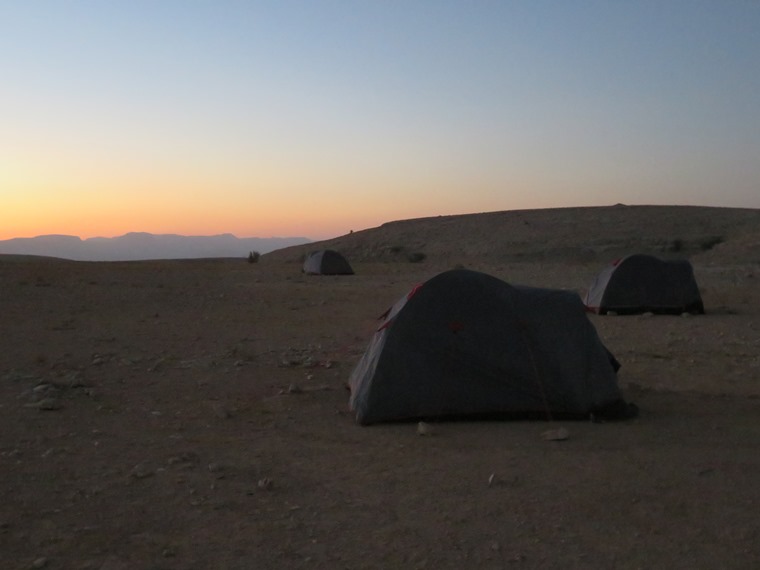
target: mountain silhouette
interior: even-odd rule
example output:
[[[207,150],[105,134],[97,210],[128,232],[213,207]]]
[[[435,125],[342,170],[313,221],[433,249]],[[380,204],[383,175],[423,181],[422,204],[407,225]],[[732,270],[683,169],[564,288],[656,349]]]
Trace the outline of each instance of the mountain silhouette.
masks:
[[[250,252],[254,251],[264,254],[280,248],[310,243],[310,239],[302,237],[239,238],[231,234],[224,234],[209,236],[187,236],[172,234],[153,234],[142,232],[131,232],[122,236],[111,238],[99,237],[84,239],[75,236],[63,235],[45,235],[29,238],[16,238],[0,241],[0,254],[31,255],[54,257],[79,261],[117,261],[167,259],[182,259],[228,257],[247,257]]]

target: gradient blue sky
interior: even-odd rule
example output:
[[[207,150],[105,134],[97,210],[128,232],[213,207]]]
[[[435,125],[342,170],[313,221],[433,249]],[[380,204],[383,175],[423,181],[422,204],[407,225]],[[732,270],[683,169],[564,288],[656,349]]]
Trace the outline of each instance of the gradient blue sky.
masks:
[[[558,1],[383,1],[0,0],[0,239],[56,233],[87,237],[120,235],[129,231],[205,235],[229,232],[241,236],[296,235],[322,239],[404,218],[512,209],[615,204],[688,204],[759,208],[760,197],[760,0]]]

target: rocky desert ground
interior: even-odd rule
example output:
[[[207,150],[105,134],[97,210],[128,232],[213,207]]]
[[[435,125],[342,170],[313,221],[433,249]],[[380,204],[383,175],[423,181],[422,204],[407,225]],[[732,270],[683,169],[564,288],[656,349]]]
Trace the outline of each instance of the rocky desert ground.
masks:
[[[591,569],[760,569],[760,211],[742,209],[621,206],[501,212],[398,221],[324,242],[274,251],[253,264],[241,259],[96,263],[13,256],[0,256],[0,568],[89,570],[252,569]],[[368,343],[379,315],[414,285],[454,266],[484,271],[511,283],[582,291],[609,261],[631,252],[690,259],[708,312],[701,316],[589,316],[607,346],[622,364],[618,379],[626,397],[642,410],[636,419],[614,423],[523,421],[440,422],[421,436],[415,423],[358,426],[347,409],[346,379]],[[356,276],[303,276],[300,261],[307,250],[335,247],[348,257]],[[545,431],[567,429],[567,440],[546,440]]]

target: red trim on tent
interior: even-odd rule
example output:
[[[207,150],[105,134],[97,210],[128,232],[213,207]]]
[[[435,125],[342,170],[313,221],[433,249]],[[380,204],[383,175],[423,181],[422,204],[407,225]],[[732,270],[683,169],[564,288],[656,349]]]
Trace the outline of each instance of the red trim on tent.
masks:
[[[420,290],[424,283],[419,283],[413,287],[407,295],[407,301],[410,299]],[[392,323],[394,319],[390,319],[383,323],[377,330],[378,332],[383,330],[389,327]],[[389,315],[393,308],[391,305],[377,320],[382,320],[387,319]]]
[[[412,289],[407,295],[407,300],[411,299],[421,288],[423,285],[423,283],[418,283],[420,284],[415,285]]]

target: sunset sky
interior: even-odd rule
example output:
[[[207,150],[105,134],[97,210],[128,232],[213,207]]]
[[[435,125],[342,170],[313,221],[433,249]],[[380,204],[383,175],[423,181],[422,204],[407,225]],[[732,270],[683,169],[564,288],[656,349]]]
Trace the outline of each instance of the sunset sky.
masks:
[[[514,209],[615,204],[684,204],[760,208],[760,0],[509,1],[505,0],[300,0],[0,0],[0,239],[51,234],[113,237],[132,231],[194,235],[232,233],[240,237],[300,236],[323,239],[405,218]]]

